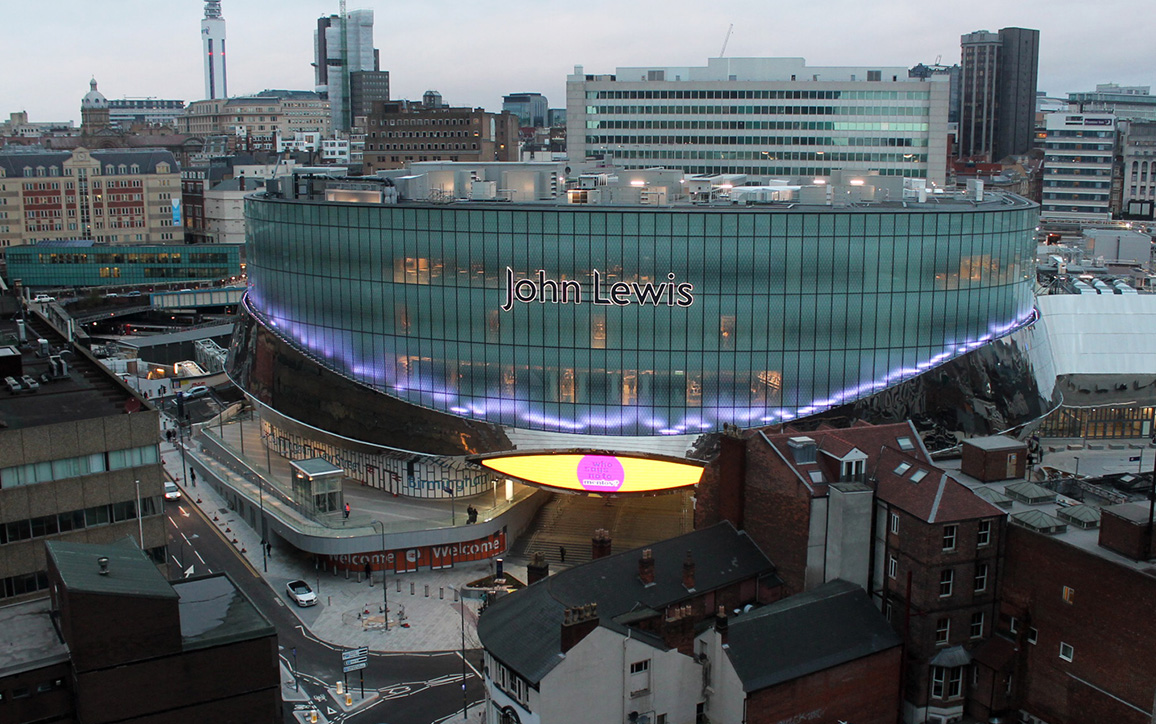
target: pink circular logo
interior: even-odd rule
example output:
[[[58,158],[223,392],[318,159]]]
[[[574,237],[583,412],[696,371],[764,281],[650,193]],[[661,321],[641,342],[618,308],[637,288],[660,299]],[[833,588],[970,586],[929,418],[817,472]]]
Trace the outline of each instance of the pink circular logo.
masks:
[[[586,455],[579,462],[577,466],[577,474],[578,482],[584,490],[592,492],[617,492],[624,483],[624,470],[622,464],[617,458],[612,456]]]

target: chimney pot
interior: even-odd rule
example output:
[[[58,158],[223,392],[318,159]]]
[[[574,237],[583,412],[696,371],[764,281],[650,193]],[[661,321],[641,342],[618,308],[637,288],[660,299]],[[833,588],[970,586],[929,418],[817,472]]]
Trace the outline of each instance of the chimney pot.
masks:
[[[639,578],[645,587],[655,584],[655,565],[652,550],[648,548],[643,551],[642,556],[639,562]]]

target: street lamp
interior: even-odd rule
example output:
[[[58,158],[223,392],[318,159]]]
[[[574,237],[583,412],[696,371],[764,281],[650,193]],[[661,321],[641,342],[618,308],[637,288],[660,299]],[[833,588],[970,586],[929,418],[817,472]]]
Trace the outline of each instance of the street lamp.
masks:
[[[447,586],[458,594],[459,604],[459,608],[461,616],[461,646],[460,655],[462,663],[462,671],[461,684],[463,704],[463,721],[465,721],[468,715],[468,705],[466,683],[467,676],[466,671],[465,640],[465,620],[464,615],[465,601],[464,592],[454,585]]]
[[[374,527],[380,526],[381,541],[382,569],[383,612],[384,624],[385,631],[389,632],[388,609],[388,587],[386,581],[384,561],[385,561],[385,527],[383,522],[379,520],[373,520],[370,525]]]

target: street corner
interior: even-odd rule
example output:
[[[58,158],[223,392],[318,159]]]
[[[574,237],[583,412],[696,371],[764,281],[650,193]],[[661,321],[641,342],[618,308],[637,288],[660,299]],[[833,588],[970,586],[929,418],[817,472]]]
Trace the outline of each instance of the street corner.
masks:
[[[293,718],[301,724],[327,724],[331,719],[326,716],[325,710],[331,712],[330,716],[335,715],[340,711],[331,706],[327,706],[323,704],[316,705],[306,702],[294,703]]]
[[[343,610],[341,614],[343,626],[358,628],[363,631],[380,631],[385,629],[387,625],[383,604],[379,601],[364,604]],[[396,628],[398,623],[395,617],[394,606],[390,606],[390,617],[388,623],[389,628]]]
[[[375,690],[366,691],[363,696],[360,688],[356,685],[352,685],[348,689],[339,686],[329,687],[326,690],[330,697],[342,713],[349,713],[358,711],[377,701],[380,697],[379,693]],[[331,707],[326,706],[327,713]]]
[[[306,703],[310,701],[310,696],[305,690],[301,688],[299,682],[283,661],[280,665],[281,689],[281,696],[283,701],[290,702]]]

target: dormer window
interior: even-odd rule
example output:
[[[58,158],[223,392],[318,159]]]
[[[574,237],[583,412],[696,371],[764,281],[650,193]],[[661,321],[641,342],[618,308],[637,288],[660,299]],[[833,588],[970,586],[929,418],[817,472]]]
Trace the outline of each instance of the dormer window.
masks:
[[[105,168],[105,175],[115,175],[115,167],[109,163]]]
[[[131,173],[135,175],[140,173],[140,168],[138,164],[133,164],[131,167]]]

